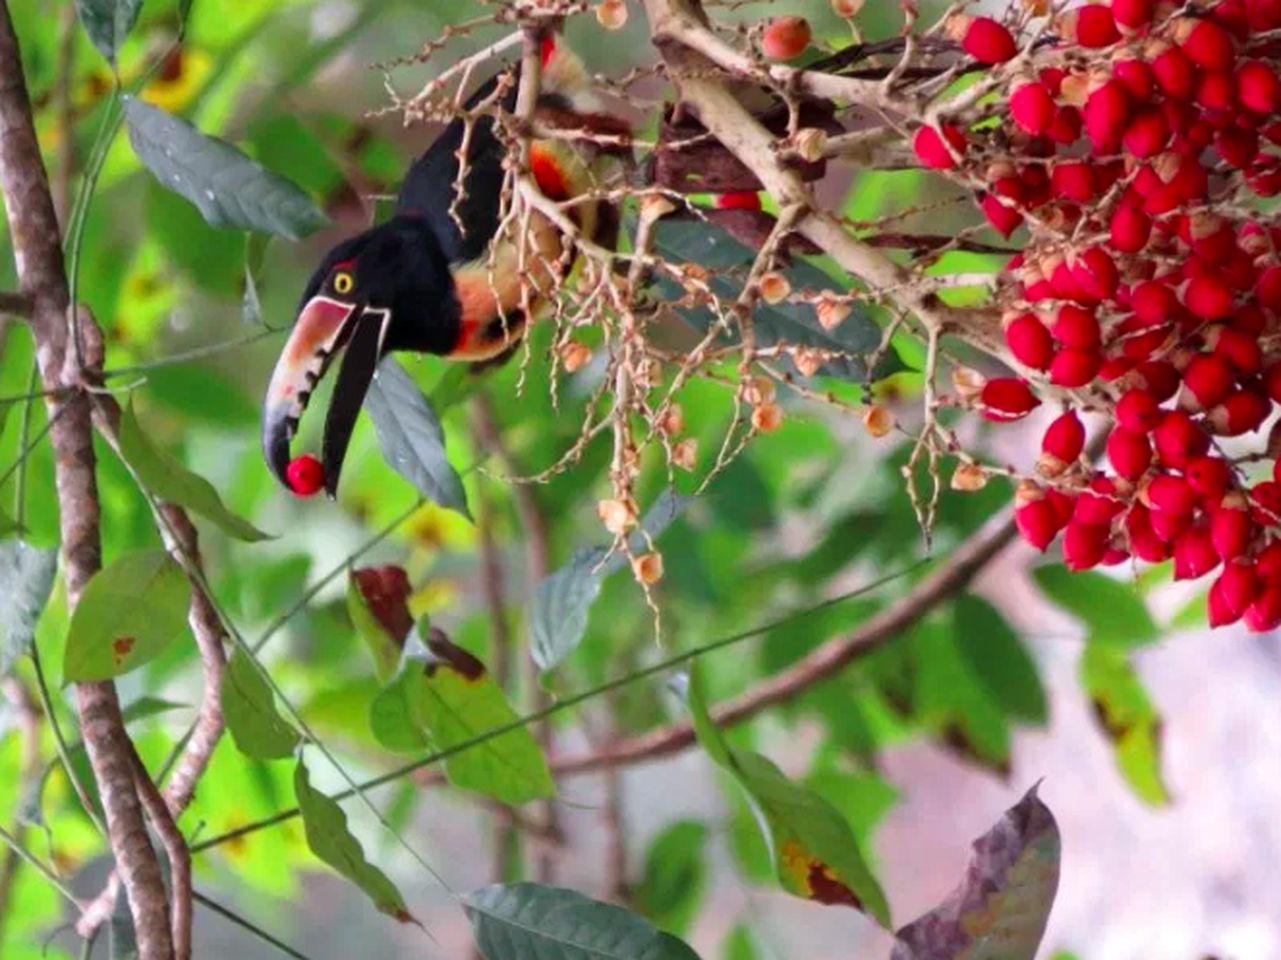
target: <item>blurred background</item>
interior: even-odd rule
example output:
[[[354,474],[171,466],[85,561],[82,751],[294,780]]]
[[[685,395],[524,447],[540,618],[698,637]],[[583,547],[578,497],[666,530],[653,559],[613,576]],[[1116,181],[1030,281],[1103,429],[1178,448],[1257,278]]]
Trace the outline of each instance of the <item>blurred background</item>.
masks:
[[[1261,960],[1281,956],[1281,661],[1275,637],[1204,631],[1201,586],[1171,585],[1167,568],[1076,575],[1016,544],[962,595],[839,676],[732,732],[837,805],[871,852],[899,924],[932,907],[961,878],[971,841],[1037,781],[1064,834],[1062,882],[1041,956],[1087,960]],[[230,506],[279,538],[249,546],[201,529],[215,592],[246,637],[257,638],[373,535],[414,506],[414,491],[382,462],[368,423],[357,430],[339,502],[294,500],[273,484],[258,453],[257,404],[307,274],[332,242],[367,225],[432,131],[403,125],[384,85],[407,97],[444,66],[501,35],[495,26],[463,31],[425,62],[395,62],[491,8],[477,3],[380,0],[195,0],[185,42],[175,50],[176,5],[149,1],[119,61],[126,85],[158,65],[142,96],[229,140],[304,187],[331,215],[333,226],[298,244],[215,230],[138,166],[122,133],[106,153],[85,223],[77,290],[107,330],[111,386],[129,391],[151,437],[215,484]],[[920,391],[918,344],[894,341],[903,370],[874,388],[905,430],[874,441],[850,412],[784,394],[785,428],[755,440],[663,536],[667,575],[658,588],[665,644],[678,651],[751,628],[904,567],[927,552],[900,477]],[[789,899],[773,883],[765,849],[740,794],[697,749],[674,757],[562,783],[559,843],[525,838],[523,853],[550,856],[556,882],[611,899],[623,881],[630,904],[688,939],[704,958],[789,960],[887,956],[891,939],[858,913]],[[360,561],[404,564],[416,589],[412,604],[492,666],[506,658],[513,701],[531,702],[520,673],[529,570],[522,507],[502,474],[542,471],[575,441],[600,363],[563,379],[553,406],[542,330],[527,366],[514,361],[442,406],[452,460],[465,474],[478,525],[431,506],[415,509]],[[376,914],[362,895],[309,857],[295,821],[197,856],[197,886],[311,958],[469,957],[470,931],[454,901],[355,806],[348,813],[367,853],[394,877],[431,935]],[[274,676],[352,772],[369,777],[401,763],[370,737],[365,713],[376,686],[369,658],[348,623],[340,575],[275,632],[263,654]],[[113,81],[109,67],[80,33],[70,0],[10,0],[55,190],[65,208],[81,185]],[[103,848],[57,769],[48,730],[39,733],[33,765],[24,736],[22,697],[34,680],[24,661],[0,704],[0,813],[87,898],[105,877]],[[458,891],[494,881],[496,815],[475,796],[404,780],[375,798]],[[909,576],[869,596],[813,615],[708,659],[713,700],[731,697],[858,624],[909,589]],[[582,646],[552,680],[555,691],[573,692],[658,659],[649,611],[628,576],[607,580]],[[183,824],[196,837],[219,834],[293,804],[289,763],[250,762],[225,738]],[[200,692],[194,648],[186,641],[119,683],[142,755],[155,768],[192,717]],[[856,222],[918,208],[904,223],[942,233],[973,222],[973,209],[921,172],[830,174],[822,195]],[[22,498],[31,540],[53,544],[57,528],[48,447],[17,463],[44,425],[43,406],[9,399],[0,409],[0,504]],[[594,502],[607,491],[608,448],[594,445],[575,466],[532,488],[554,568],[602,538]],[[576,753],[680,715],[660,682],[644,681],[562,716],[553,748]],[[6,881],[2,957],[78,956],[59,898],[28,868]],[[106,556],[157,542],[147,507],[116,457],[100,449]],[[640,9],[621,32],[603,32],[590,14],[569,22],[566,35],[593,70],[617,77],[652,60]],[[944,557],[1010,501],[1010,486],[995,481],[979,493],[945,492],[931,552]],[[968,448],[991,462],[1031,467],[1044,420],[1011,426],[958,425]],[[689,435],[715,452],[733,411],[725,386],[698,380],[681,395]],[[717,7],[715,16],[746,24],[783,11],[806,15],[821,43],[844,46],[852,34],[822,0]],[[197,957],[269,956],[260,940],[198,908]],[[37,633],[64,728],[74,729],[57,673],[67,619],[56,596]],[[30,393],[31,342],[20,326],[5,330],[0,397]],[[503,569],[501,611],[517,649],[498,651],[482,587],[486,542]],[[873,0],[855,22],[865,38],[893,35],[899,5]],[[649,80],[622,109],[651,134],[663,88]],[[952,254],[937,269],[968,274],[999,269],[1001,257]],[[446,375],[441,362],[414,359],[409,368],[429,391]],[[9,237],[0,233],[0,290],[14,287]],[[850,404],[865,398],[861,384],[823,383]],[[479,439],[490,425],[502,440],[502,465]],[[667,480],[656,462],[644,492],[651,501]],[[317,423],[304,422],[303,445],[317,446]],[[1098,715],[1125,718],[1108,736]]]

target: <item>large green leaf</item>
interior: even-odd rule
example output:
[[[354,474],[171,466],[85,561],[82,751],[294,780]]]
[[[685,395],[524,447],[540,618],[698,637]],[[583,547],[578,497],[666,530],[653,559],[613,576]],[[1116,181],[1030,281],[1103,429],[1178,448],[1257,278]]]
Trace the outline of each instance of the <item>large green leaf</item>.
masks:
[[[394,358],[388,356],[380,364],[365,399],[365,408],[373,421],[381,449],[387,462],[430,500],[470,518],[465,491],[460,477],[446,457],[444,431],[430,403],[410,376]]]
[[[696,915],[705,890],[707,873],[705,861],[708,832],[705,822],[681,819],[665,829],[652,841],[646,856],[644,873],[635,893],[637,907],[660,927],[673,933],[682,934]]]
[[[1048,717],[1047,699],[1035,662],[1017,634],[994,607],[983,599],[966,593],[955,601],[953,612],[954,635],[956,646],[962,658],[982,688],[1012,718],[1043,725]]]
[[[422,682],[423,664],[419,660],[409,659],[401,670],[370,702],[369,713],[370,728],[376,740],[387,749],[399,752],[416,753],[430,747],[431,742],[422,730],[418,714],[419,688]]]
[[[1081,683],[1093,706],[1095,715],[1114,748],[1117,763],[1124,777],[1138,796],[1146,802],[1155,806],[1168,804],[1170,797],[1161,772],[1161,736],[1162,722],[1139,677],[1123,651],[1102,645],[1090,644],[1083,651],[1080,666]]]
[[[185,120],[135,98],[125,98],[125,112],[130,142],[137,156],[163,186],[192,202],[211,225],[261,231],[298,239],[324,226],[329,220],[302,190],[285,178],[266,169],[228,142],[202,133]]]
[[[51,594],[57,567],[57,550],[37,548],[19,539],[0,540],[0,597],[4,598],[0,603],[0,676],[8,674],[16,660],[30,649],[36,624]]]
[[[428,655],[424,662],[407,657],[403,670],[414,670],[420,681],[410,689],[411,710],[437,750],[446,750],[472,741],[488,731],[514,723],[518,718],[503,692],[475,657],[448,641],[440,631],[431,628],[426,639]],[[519,727],[451,755],[444,762],[447,776],[453,784],[490,796],[513,806],[555,793],[555,786],[544,754],[528,728]]]
[[[1033,788],[984,835],[975,841],[964,879],[938,907],[897,931],[891,960],[1034,960],[1058,886],[1061,843],[1056,821]]]
[[[848,820],[823,797],[789,780],[773,762],[758,753],[730,748],[709,715],[700,668],[696,663],[688,676],[687,700],[699,742],[713,760],[735,778],[749,798],[768,840],[775,873],[783,889],[803,898],[826,904],[853,906],[888,928],[890,924],[889,907],[882,889],[867,865]]]
[[[300,734],[278,713],[271,688],[248,654],[238,648],[227,665],[221,684],[221,703],[227,728],[240,752],[257,759],[276,759],[290,756],[300,741]]]
[[[63,679],[72,682],[97,681],[121,675],[155,658],[185,629],[191,590],[185,574],[165,550],[144,550],[124,554],[91,578],[71,618],[63,663]]]
[[[617,552],[611,555],[607,547],[598,546],[577,551],[566,566],[549,575],[536,588],[530,613],[530,636],[531,654],[541,670],[550,670],[557,666],[577,648],[585,634],[589,612],[607,578],[626,566],[625,556]],[[657,540],[671,522],[683,512],[691,498],[665,490],[647,512],[640,525],[645,535],[635,534],[632,540],[633,551],[640,553],[648,549],[646,540]]]
[[[214,487],[205,479],[190,471],[175,459],[152,444],[138,423],[131,404],[122,411],[119,437],[121,452],[144,486],[159,498],[183,506],[209,520],[230,536],[247,541],[269,540],[269,536],[226,508]]]
[[[106,59],[114,65],[120,47],[137,20],[142,6],[142,0],[75,0],[76,10],[81,23],[93,44]]]
[[[474,930],[477,945],[486,960],[698,960],[698,955],[680,939],[661,932],[646,920],[622,908],[590,899],[574,891],[528,883],[489,886],[465,895],[462,903]]]
[[[379,910],[403,922],[413,921],[403,897],[395,885],[380,869],[368,862],[359,843],[349,830],[346,816],[339,804],[326,795],[312,788],[306,766],[300,758],[295,769],[294,785],[308,846],[317,857],[358,886],[370,899]]]
[[[1074,573],[1059,564],[1048,564],[1033,570],[1034,576],[1042,590],[1056,603],[1084,622],[1088,629],[1088,642],[1127,648],[1155,642],[1159,637],[1159,630],[1140,594],[1133,587],[1106,575],[1089,571]]]

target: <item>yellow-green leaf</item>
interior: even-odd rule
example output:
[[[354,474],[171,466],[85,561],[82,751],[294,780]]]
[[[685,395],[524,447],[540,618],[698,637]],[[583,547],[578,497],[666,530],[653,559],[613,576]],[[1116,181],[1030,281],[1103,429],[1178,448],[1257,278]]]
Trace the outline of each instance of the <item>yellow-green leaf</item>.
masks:
[[[240,752],[257,759],[277,759],[290,756],[300,741],[299,733],[279,715],[270,687],[248,655],[238,649],[228,664],[223,676],[221,687],[221,703],[227,728]]]
[[[1093,705],[1095,716],[1113,745],[1118,765],[1127,782],[1141,799],[1155,807],[1169,803],[1169,793],[1161,774],[1161,720],[1140,679],[1122,650],[1098,644],[1087,644],[1081,660],[1081,682]]]

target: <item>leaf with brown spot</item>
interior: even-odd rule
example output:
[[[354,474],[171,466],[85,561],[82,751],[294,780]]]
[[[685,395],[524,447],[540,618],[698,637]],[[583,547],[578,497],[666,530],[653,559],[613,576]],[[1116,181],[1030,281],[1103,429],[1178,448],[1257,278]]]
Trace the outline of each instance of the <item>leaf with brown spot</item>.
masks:
[[[386,683],[396,674],[406,639],[412,630],[414,621],[408,605],[412,589],[405,571],[399,566],[386,565],[351,570],[347,595],[348,612],[358,633],[367,644],[373,656],[377,675],[381,682]]]
[[[1144,801],[1154,806],[1169,804],[1170,796],[1161,772],[1161,746],[1162,720],[1123,650],[1098,643],[1088,643],[1081,658],[1081,683],[1090,699],[1094,715],[1113,746],[1118,767],[1133,790]]]
[[[890,960],[1034,960],[1057,889],[1062,844],[1054,816],[1036,794],[1035,786],[987,832],[975,841],[965,877],[941,905],[899,930]]]

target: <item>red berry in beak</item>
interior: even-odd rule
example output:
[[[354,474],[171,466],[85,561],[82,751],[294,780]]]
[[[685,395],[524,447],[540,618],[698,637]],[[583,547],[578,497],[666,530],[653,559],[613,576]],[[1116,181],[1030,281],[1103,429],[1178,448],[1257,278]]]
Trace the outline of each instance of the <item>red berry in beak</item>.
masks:
[[[300,497],[311,497],[324,488],[324,471],[321,462],[315,457],[309,454],[305,454],[291,460],[286,469],[286,479],[293,492]]]

